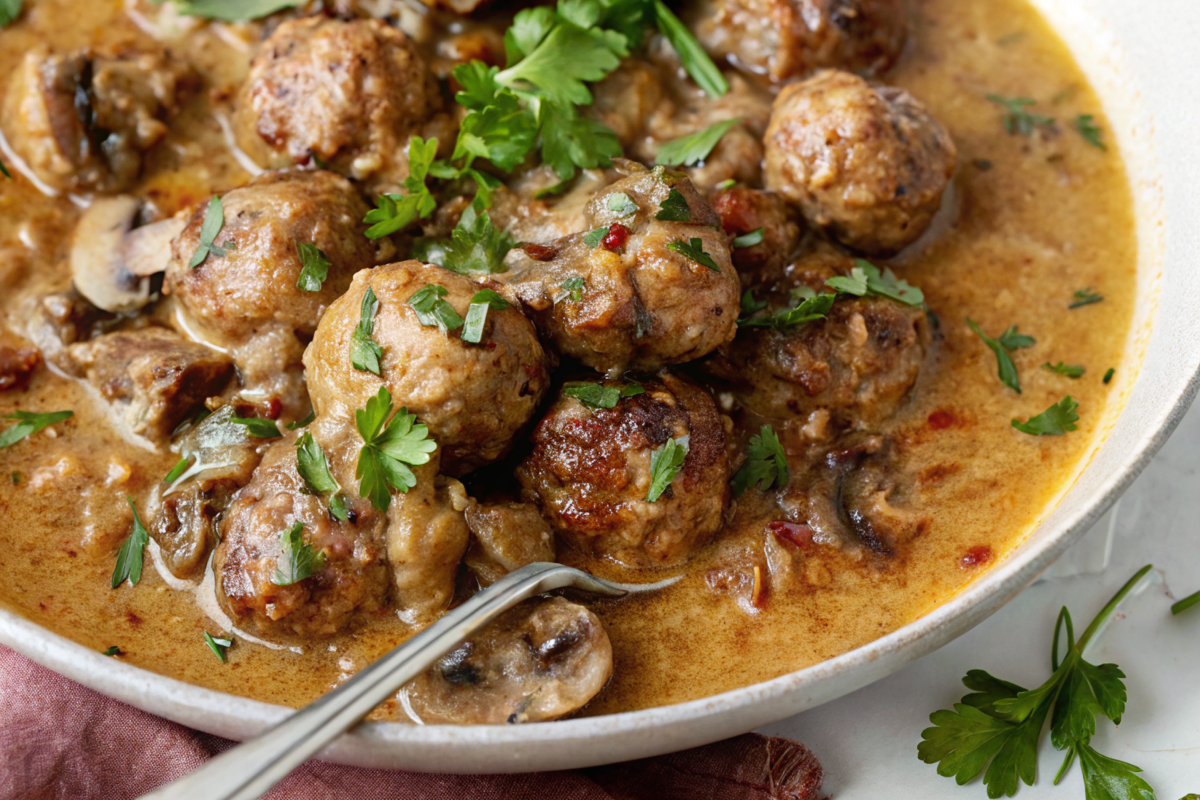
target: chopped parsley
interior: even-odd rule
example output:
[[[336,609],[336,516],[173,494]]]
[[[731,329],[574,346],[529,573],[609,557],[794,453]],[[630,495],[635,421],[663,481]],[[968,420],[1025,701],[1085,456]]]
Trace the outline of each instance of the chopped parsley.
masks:
[[[149,535],[140,518],[132,497],[127,497],[127,501],[133,513],[133,526],[131,532],[119,548],[113,574],[111,580],[111,588],[116,589],[127,579],[131,585],[136,585],[140,580],[143,568],[144,551],[149,539]]]
[[[360,306],[360,320],[352,334],[350,344],[350,355],[352,366],[359,371],[370,372],[378,376],[381,375],[382,348],[373,338],[374,322],[379,306],[379,301],[372,287],[368,286]]]
[[[300,290],[310,292],[319,292],[327,278],[331,263],[325,253],[313,244],[305,242],[296,242],[302,268],[297,284]]]
[[[769,304],[766,300],[759,301],[754,298],[753,292],[753,288],[747,288],[741,297],[740,306],[742,314],[747,316],[767,308]]]
[[[653,0],[654,19],[659,30],[676,51],[684,68],[702,90],[711,97],[719,97],[728,92],[729,86],[722,74],[687,28],[662,0]],[[613,7],[620,7],[621,3],[613,3]]]
[[[804,324],[826,318],[838,296],[833,293],[825,293],[818,295],[806,287],[802,287],[805,291],[796,290],[793,294],[794,304],[771,315],[763,317],[744,318],[737,320],[740,327],[769,327],[782,331]],[[756,303],[750,295],[751,314],[766,307],[766,303]],[[743,310],[747,308],[747,296],[743,295]]]
[[[699,264],[717,272],[721,271],[719,266],[712,256],[703,249],[703,239],[692,237],[690,241],[676,240],[669,243],[667,249],[674,251]]]
[[[427,327],[437,327],[444,335],[463,326],[464,320],[444,298],[449,292],[444,286],[431,284],[421,288],[409,298],[408,303],[414,310],[420,323]]]
[[[296,443],[297,451],[297,472],[305,483],[305,489],[309,492],[327,499],[331,516],[340,521],[345,522],[349,520],[349,510],[340,485],[332,475],[327,458],[321,446],[315,440],[310,432],[305,432]]]
[[[842,293],[860,297],[871,295],[883,297],[913,306],[924,305],[924,296],[920,289],[912,286],[906,281],[898,278],[890,268],[880,269],[866,260],[855,258],[855,264],[849,276],[837,276],[827,280],[826,285]]]
[[[756,246],[763,243],[765,236],[765,229],[761,227],[758,229],[734,238],[732,244],[735,249],[743,249]]]
[[[1115,368],[1109,368],[1104,375],[1102,380],[1105,385],[1110,383],[1115,373]]]
[[[277,424],[274,420],[259,418],[246,418],[234,416],[230,418],[230,422],[236,424],[244,426],[253,438],[267,439],[278,438],[282,435]]]
[[[0,173],[7,179],[11,180],[12,176],[3,161],[0,161]]]
[[[1107,150],[1107,147],[1102,138],[1103,131],[1094,121],[1094,115],[1086,114],[1081,114],[1073,120],[1072,125],[1077,132],[1082,136],[1087,143],[1101,150]]]
[[[1068,308],[1072,310],[1082,307],[1102,302],[1105,298],[1100,294],[1093,292],[1092,287],[1088,287],[1076,291],[1073,295],[1073,300]]]
[[[962,682],[971,692],[951,709],[934,712],[918,746],[918,757],[927,764],[938,764],[938,774],[964,784],[982,773],[989,798],[1015,795],[1021,782],[1032,786],[1037,775],[1039,742],[1046,720],[1050,719],[1051,743],[1066,755],[1054,782],[1058,784],[1079,757],[1087,800],[1153,800],[1154,794],[1138,767],[1101,755],[1089,744],[1096,731],[1096,717],[1104,717],[1119,725],[1125,710],[1127,695],[1123,672],[1114,664],[1094,665],[1083,659],[1088,644],[1151,568],[1147,566],[1137,573],[1102,610],[1076,642],[1070,613],[1064,606],[1055,625],[1051,663],[1053,674],[1043,685],[1031,691],[980,670],[970,670]],[[1060,659],[1060,636],[1065,627],[1066,654]]]
[[[776,433],[771,425],[762,425],[759,434],[751,437],[746,453],[746,460],[730,482],[735,496],[741,496],[750,486],[757,485],[760,490],[765,492],[774,487],[784,488],[789,481],[790,473],[786,454]]]
[[[1030,136],[1037,127],[1048,127],[1054,124],[1055,118],[1030,113],[1029,108],[1037,104],[1036,100],[1026,97],[1008,98],[995,94],[988,94],[986,99],[1003,107],[1005,111],[1003,118],[1004,126],[1009,133]]]
[[[998,376],[1005,385],[1019,393],[1022,391],[1016,366],[1009,354],[1013,350],[1031,347],[1037,342],[1031,337],[1018,333],[1017,326],[1010,326],[997,340],[986,335],[972,319],[968,318],[967,323],[971,330],[975,332],[994,353],[998,363]]]
[[[224,213],[222,199],[218,196],[213,196],[210,201],[206,210],[200,233],[198,245],[189,263],[189,268],[196,269],[207,259],[210,254],[222,257],[226,255],[225,251],[214,244],[216,238],[219,234],[224,224]]]
[[[206,631],[203,633],[204,642],[222,663],[226,663],[226,650],[233,645],[233,637],[214,637]]]
[[[437,447],[426,426],[417,422],[417,417],[403,407],[392,416],[393,405],[390,393],[385,386],[380,388],[378,395],[367,402],[366,407],[355,412],[357,428],[364,441],[357,466],[356,475],[360,480],[360,494],[369,500],[376,509],[384,513],[390,505],[392,488],[405,494],[416,485],[416,476],[409,467],[427,464]]]
[[[741,121],[736,118],[714,124],[704,129],[668,142],[660,148],[655,164],[659,166],[695,166],[703,162],[729,130]]]
[[[584,278],[576,276],[568,279],[561,284],[559,293],[554,296],[553,301],[555,305],[564,300],[569,299],[575,302],[581,302],[583,298],[583,290],[586,284]]]
[[[630,216],[636,213],[640,210],[639,206],[624,192],[617,192],[610,196],[607,205],[608,209],[622,218]]]
[[[718,192],[727,191],[737,185],[737,179],[729,178],[718,183],[715,188]]]
[[[584,235],[584,242],[589,248],[594,249],[600,246],[600,245],[606,237],[609,231],[609,227],[601,227],[591,231]]]
[[[481,343],[489,309],[504,310],[509,307],[508,302],[496,292],[490,289],[483,289],[474,295],[469,306],[461,335],[463,341],[477,344]]]
[[[0,27],[6,26],[17,19],[21,11],[23,0],[0,0]]]
[[[655,502],[667,491],[675,477],[680,471],[689,451],[689,436],[684,436],[676,439],[670,439],[652,452],[651,461],[651,482],[647,496],[648,502]]]
[[[319,551],[303,541],[302,535],[304,526],[300,520],[296,520],[290,527],[281,533],[282,552],[271,580],[275,585],[282,586],[292,585],[310,577],[325,565],[325,555],[323,551]]]
[[[1031,418],[1026,422],[1021,422],[1015,418],[1011,422],[1012,426],[1021,432],[1032,435],[1061,435],[1067,432],[1076,430],[1079,417],[1076,411],[1078,404],[1072,397],[1067,396],[1057,403],[1051,406],[1044,412]]]
[[[1043,365],[1044,368],[1056,373],[1072,379],[1080,379],[1086,372],[1086,368],[1081,365],[1068,365],[1061,361],[1056,364],[1045,362]]]
[[[173,0],[180,14],[230,22],[245,22],[264,17],[284,9],[295,7],[301,4],[301,0]],[[157,4],[165,0],[152,0]]]
[[[166,475],[163,480],[164,483],[169,485],[172,484],[184,474],[190,466],[192,462],[191,457],[183,456]]]
[[[119,656],[123,655],[123,651],[117,646],[109,646],[106,650],[102,651],[102,655],[110,657]]]
[[[1200,592],[1196,593],[1177,602],[1171,606],[1171,611],[1174,616],[1182,613],[1197,605],[1200,605]]]
[[[693,219],[690,207],[684,195],[678,189],[671,189],[667,198],[660,204],[660,209],[655,218],[660,221],[683,222],[689,222]]]
[[[363,222],[371,226],[364,235],[371,239],[379,239],[404,229],[414,222],[429,216],[437,208],[437,203],[427,186],[426,181],[437,153],[438,140],[414,136],[409,143],[409,176],[403,184],[408,194],[386,194],[379,197],[376,208],[366,215]]]
[[[73,417],[74,411],[64,411],[44,413],[39,413],[24,411],[17,411],[4,415],[3,418],[17,420],[17,424],[13,425],[0,434],[0,448],[10,446],[48,427]]]
[[[645,392],[644,387],[636,383],[632,383],[622,387],[608,386],[597,383],[581,382],[572,382],[564,385],[562,393],[578,400],[585,405],[595,408],[606,409],[611,409],[615,407],[621,398],[639,395]]]
[[[284,426],[290,431],[299,430],[305,428],[315,420],[316,416],[315,410],[311,410],[309,414],[302,419],[288,423]]]
[[[444,262],[440,265],[449,270],[464,275],[483,275],[505,272],[507,268],[503,262],[516,243],[504,230],[496,228],[487,212],[477,212],[473,206],[465,210],[451,236],[451,240],[445,251]]]

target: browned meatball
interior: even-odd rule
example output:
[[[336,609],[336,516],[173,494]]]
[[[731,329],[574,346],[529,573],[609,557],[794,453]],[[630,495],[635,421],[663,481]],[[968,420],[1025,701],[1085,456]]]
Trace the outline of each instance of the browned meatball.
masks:
[[[574,712],[588,703],[607,684],[613,669],[611,643],[599,619],[588,609],[559,597],[529,602],[507,612],[449,654],[402,690],[401,696],[418,720],[428,724],[511,724],[553,720]]]
[[[957,150],[949,134],[921,103],[901,89],[870,85],[859,77],[844,72],[826,71],[806,81],[786,87],[777,98],[766,138],[766,185],[800,209],[810,223],[824,229],[847,246],[872,255],[890,255],[913,243],[928,229],[956,166]]]
[[[353,499],[352,523],[333,520],[322,498],[309,493],[298,471],[294,436],[270,446],[249,484],[241,490],[220,523],[221,542],[216,549],[214,564],[219,601],[236,624],[273,640],[332,635],[347,625],[356,611],[371,611],[386,601],[388,581],[382,518],[365,500]],[[322,562],[311,576],[287,585],[279,585],[288,578],[282,535],[298,522],[303,524],[302,541],[322,556]]]
[[[481,344],[463,342],[460,330],[443,332],[437,327],[424,325],[408,301],[425,286],[441,286],[448,293],[441,299],[464,317],[473,298],[485,286],[442,268],[409,261],[359,273],[347,293],[326,314],[305,357],[309,389],[317,414],[348,420],[386,385],[396,404],[418,416],[442,449],[442,470],[457,476],[502,457],[532,416],[549,384],[550,364],[533,327],[516,305],[489,311]],[[351,340],[360,321],[362,303],[369,287],[380,303],[374,321],[373,339],[382,349],[381,376],[354,368],[350,356]]]
[[[684,562],[721,527],[728,495],[729,467],[725,448],[727,423],[706,391],[689,382],[664,372],[655,380],[642,383],[643,393],[621,398],[612,409],[594,408],[567,394],[560,395],[533,433],[533,450],[516,471],[526,499],[540,505],[545,518],[565,539],[583,551],[637,567],[667,566]],[[654,452],[673,440],[687,448],[686,459],[664,493],[654,501],[649,500]],[[628,385],[607,380],[606,386]]]
[[[652,172],[626,161],[627,176],[592,198],[585,213],[588,229],[609,231],[594,247],[586,234],[570,235],[549,245],[549,261],[520,257],[513,279],[516,292],[546,338],[560,351],[597,370],[616,375],[628,369],[653,370],[699,358],[731,339],[735,332],[740,283],[730,261],[728,239],[720,227],[720,220],[687,179],[659,169]],[[687,221],[658,221],[665,205]],[[701,253],[708,266],[687,253]],[[582,287],[572,290],[572,284],[582,281]]]
[[[762,241],[757,245],[732,248],[732,259],[744,286],[749,287],[780,280],[784,275],[784,269],[799,248],[802,230],[801,226],[791,218],[787,204],[780,196],[774,193],[737,186],[720,193],[712,201],[713,208],[721,218],[724,229],[731,237],[739,237],[762,230]]]
[[[261,164],[276,167],[290,163],[306,164],[315,159],[341,173],[362,181],[380,173],[407,173],[406,149],[410,137],[431,114],[438,95],[427,67],[405,34],[381,21],[361,19],[346,22],[317,15],[283,22],[266,40],[239,95],[235,120],[239,144]]]
[[[817,411],[828,413],[837,426],[858,426],[877,422],[893,414],[915,384],[932,335],[924,309],[881,298],[842,298],[838,299],[825,319],[783,329],[767,327],[742,327],[733,343],[724,348],[704,366],[710,374],[726,382],[740,402],[756,414],[773,419],[805,418]],[[816,253],[794,265],[791,280],[818,293],[831,291],[823,283],[834,274],[848,273],[854,262],[840,255]],[[785,287],[781,296],[772,296],[765,313],[772,314],[789,305]]]
[[[837,68],[863,73],[871,73],[887,69],[903,51],[908,32],[903,0],[704,0],[691,5],[684,17],[704,47],[716,57],[729,59],[734,64],[755,73],[769,75],[772,80],[782,82],[821,68]]]
[[[167,135],[167,118],[176,110],[181,92],[194,81],[194,75],[180,60],[167,53],[123,53],[103,56],[84,51],[67,55],[51,55],[42,48],[29,51],[11,77],[0,123],[11,146],[38,178],[55,189],[115,192],[130,187],[140,174],[143,154]]]

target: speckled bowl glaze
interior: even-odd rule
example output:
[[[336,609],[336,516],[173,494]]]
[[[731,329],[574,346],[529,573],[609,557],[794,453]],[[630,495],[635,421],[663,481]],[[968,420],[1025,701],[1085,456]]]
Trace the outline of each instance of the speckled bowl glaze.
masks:
[[[1029,584],[1089,528],[1141,471],[1181,419],[1196,392],[1200,353],[1200,270],[1195,266],[1200,247],[1200,102],[1200,55],[1193,46],[1200,27],[1200,6],[1193,0],[1033,0],[1068,44],[1099,93],[1117,134],[1135,196],[1140,252],[1137,309],[1124,363],[1141,367],[1123,370],[1123,403],[1110,410],[1106,435],[1035,532],[1017,550],[943,606],[894,633],[834,659],[772,680],[698,701],[635,712],[550,723],[496,727],[421,726],[381,723],[365,724],[327,749],[321,757],[348,764],[436,772],[513,772],[566,769],[649,756],[708,743],[802,712],[880,679],[949,642],[990,615]],[[192,686],[106,658],[9,613],[0,611],[0,641],[66,676],[110,696],[191,727],[234,739],[249,737],[285,716],[289,710]]]

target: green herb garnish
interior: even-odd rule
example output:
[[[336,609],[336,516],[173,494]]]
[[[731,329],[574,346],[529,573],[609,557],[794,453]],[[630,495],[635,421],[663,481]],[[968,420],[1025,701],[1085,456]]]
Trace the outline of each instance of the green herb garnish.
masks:
[[[275,585],[282,586],[292,585],[310,577],[325,565],[325,552],[315,550],[311,545],[304,542],[302,536],[304,525],[300,520],[296,520],[290,527],[281,533],[282,552],[271,580]]]
[[[1037,104],[1036,100],[1024,97],[1008,98],[995,94],[988,94],[986,99],[1003,107],[1005,111],[1003,118],[1004,125],[1009,134],[1031,135],[1037,127],[1047,127],[1054,124],[1055,118],[1030,113],[1029,108]]]
[[[1075,118],[1072,124],[1087,143],[1101,150],[1108,150],[1102,139],[1102,130],[1094,121],[1094,116],[1089,114],[1082,114]]]
[[[1069,431],[1074,431],[1078,428],[1075,423],[1079,420],[1076,410],[1079,404],[1067,395],[1058,403],[1051,406],[1044,412],[1031,418],[1026,422],[1021,422],[1015,418],[1011,422],[1012,426],[1022,432],[1032,435],[1061,435]]]
[[[285,424],[285,427],[290,431],[299,430],[305,428],[315,420],[316,416],[315,410],[311,410],[307,416],[300,420]]]
[[[609,227],[601,227],[591,231],[584,235],[583,241],[589,248],[594,249],[598,247],[603,242],[609,231]]]
[[[350,347],[350,355],[352,366],[359,371],[369,372],[381,376],[382,347],[373,338],[374,322],[380,303],[372,287],[368,286],[360,306],[360,320],[351,336]]]
[[[1093,304],[1102,302],[1105,298],[1100,294],[1093,292],[1091,286],[1077,291],[1073,294],[1073,302],[1067,307],[1071,310]]]
[[[185,456],[180,459],[168,473],[162,481],[168,485],[172,484],[182,476],[188,469],[192,462],[190,457]]]
[[[648,502],[656,502],[667,490],[676,476],[680,471],[689,451],[689,437],[685,436],[677,439],[670,439],[652,452],[651,461],[651,482],[647,497]]]
[[[734,238],[732,244],[735,249],[743,249],[759,245],[763,243],[765,236],[765,229],[761,227],[759,229]]]
[[[409,298],[408,303],[414,310],[421,324],[427,327],[436,327],[444,334],[462,327],[464,320],[444,298],[448,294],[448,290],[440,285],[433,284],[422,287]]]
[[[711,97],[719,97],[728,92],[729,86],[722,74],[687,28],[662,0],[654,0],[653,5],[655,22],[659,30],[676,51],[684,68],[702,90]],[[617,2],[614,6],[620,7],[621,3]]]
[[[189,268],[197,268],[212,254],[222,258],[227,252],[214,244],[216,238],[219,234],[224,224],[223,202],[219,196],[213,196],[208,204],[200,233],[198,245],[189,263]]]
[[[463,341],[477,344],[481,343],[489,309],[504,310],[509,307],[508,302],[492,289],[483,289],[474,295],[469,306],[461,335]]]
[[[177,10],[184,15],[195,16],[229,22],[245,22],[261,18],[287,8],[291,8],[301,4],[301,0],[173,0]],[[164,0],[152,0],[156,3],[160,3]]]
[[[871,295],[883,297],[913,306],[921,306],[925,301],[921,290],[898,278],[890,268],[880,269],[869,262],[857,258],[849,276],[837,276],[826,281],[826,285],[842,293],[860,297]]]
[[[814,294],[811,289],[806,293],[796,293],[794,299],[795,305],[765,317],[744,318],[737,320],[740,327],[770,327],[783,331],[804,324],[826,318],[838,296],[833,293]],[[752,309],[751,313],[766,307],[766,303],[756,304],[751,296]],[[747,308],[745,294],[743,300],[743,309]]]
[[[741,121],[736,118],[714,124],[704,129],[668,142],[660,148],[655,164],[659,166],[694,166],[704,161],[729,130]]]
[[[349,510],[340,485],[332,475],[327,458],[321,446],[315,440],[310,432],[305,432],[296,443],[297,451],[297,472],[305,483],[305,487],[308,492],[326,498],[329,506],[330,514],[339,521],[346,522],[349,518]]]
[[[417,417],[403,407],[392,416],[393,405],[390,393],[386,387],[380,387],[378,395],[367,402],[366,407],[355,412],[357,428],[365,443],[358,461],[356,475],[360,480],[360,494],[369,499],[378,511],[387,511],[391,501],[390,488],[405,493],[416,485],[416,477],[409,467],[427,464],[437,447],[426,426],[417,422]]]
[[[1104,375],[1102,380],[1105,385],[1110,383],[1115,373],[1115,368],[1109,368]]]
[[[218,658],[222,663],[226,663],[226,649],[232,646],[233,642],[232,637],[214,637],[205,631],[203,635],[204,641],[209,648]],[[287,585],[285,584],[277,584],[278,585]]]
[[[1080,379],[1086,372],[1086,368],[1081,365],[1068,365],[1061,361],[1056,364],[1052,364],[1048,362],[1044,363],[1043,367],[1051,371],[1072,379]]]
[[[730,482],[735,496],[741,496],[749,487],[757,484],[759,489],[765,492],[775,486],[781,488],[785,487],[789,481],[790,473],[786,454],[776,433],[771,425],[762,425],[759,435],[751,436],[746,452],[746,460]]]
[[[1101,755],[1089,745],[1096,730],[1096,717],[1103,716],[1119,725],[1125,709],[1127,695],[1123,673],[1115,664],[1092,665],[1082,657],[1090,641],[1151,568],[1147,566],[1137,573],[1102,610],[1076,642],[1070,613],[1064,606],[1056,623],[1052,649],[1052,677],[1034,691],[996,678],[979,669],[968,672],[962,683],[973,691],[951,710],[936,711],[929,717],[934,726],[923,730],[917,756],[926,763],[938,765],[938,775],[955,778],[961,786],[981,774],[990,799],[1015,794],[1021,781],[1032,786],[1037,775],[1039,742],[1046,718],[1050,717],[1051,740],[1055,748],[1067,754],[1054,782],[1058,783],[1079,756],[1087,800],[1155,800],[1152,788],[1138,775],[1140,768]],[[1066,628],[1066,655],[1059,661],[1060,634]]]
[[[1019,334],[1016,326],[1010,326],[997,340],[986,335],[973,320],[967,318],[967,324],[984,342],[995,354],[998,364],[998,374],[1001,381],[1007,386],[1019,393],[1022,392],[1016,367],[1008,353],[1017,349],[1031,347],[1036,343],[1033,338],[1025,335]]]
[[[403,182],[408,194],[386,194],[379,197],[376,208],[366,215],[363,222],[371,226],[364,234],[371,239],[379,239],[402,230],[419,219],[427,217],[436,209],[437,203],[425,183],[437,153],[438,140],[413,136],[409,146],[409,177]]]
[[[669,243],[667,249],[677,252],[691,260],[716,272],[721,272],[720,267],[710,254],[703,250],[703,239],[692,237],[690,241],[676,240]]]
[[[769,304],[766,300],[759,301],[754,298],[753,289],[749,288],[743,292],[740,303],[740,308],[743,315],[746,316],[756,313],[767,308]],[[740,321],[739,324],[747,324]]]
[[[123,655],[122,650],[117,646],[109,646],[106,650],[102,651],[102,655],[111,657]]]
[[[560,287],[560,292],[555,295],[552,302],[556,305],[563,300],[570,299],[575,302],[581,302],[583,298],[583,291],[586,285],[583,277],[572,277],[563,282]]]
[[[302,270],[296,286],[303,291],[312,292],[320,291],[327,277],[331,263],[325,253],[313,244],[305,242],[297,242],[297,248],[302,266]]]
[[[6,26],[17,19],[21,11],[23,0],[0,0],[0,27]]]
[[[0,160],[0,173],[7,179],[11,180],[11,174],[4,163]],[[4,0],[0,0],[1,3]]]
[[[1178,615],[1197,605],[1200,605],[1200,591],[1175,603],[1171,607],[1172,615]]]
[[[507,233],[495,227],[487,212],[478,212],[472,207],[467,207],[452,234],[451,240],[445,251],[445,261],[441,266],[451,271],[465,275],[483,275],[506,272],[504,259],[516,243]]]
[[[667,198],[660,204],[660,209],[655,218],[660,221],[685,222],[690,222],[692,218],[690,207],[684,195],[678,189],[671,189]]]
[[[7,447],[43,430],[51,425],[67,420],[73,416],[74,411],[64,411],[44,413],[38,413],[23,411],[16,411],[10,414],[4,415],[3,418],[18,420],[17,424],[13,425],[0,434],[0,448]]]
[[[636,213],[640,210],[638,205],[624,192],[617,192],[610,196],[607,205],[608,209],[622,218],[630,216]]]
[[[117,558],[111,581],[111,588],[116,589],[127,579],[131,585],[136,585],[140,580],[143,568],[144,551],[149,539],[149,535],[140,518],[132,497],[127,497],[127,501],[133,513],[134,522],[131,532],[122,544],[118,551]]]
[[[645,393],[644,386],[634,383],[622,387],[606,386],[598,383],[572,382],[564,385],[562,393],[567,396],[575,398],[587,406],[603,409],[613,409],[622,397],[631,397]]]
[[[268,439],[278,438],[282,435],[279,429],[277,423],[273,420],[258,418],[246,418],[234,416],[230,418],[230,422],[236,424],[244,426],[253,438]]]

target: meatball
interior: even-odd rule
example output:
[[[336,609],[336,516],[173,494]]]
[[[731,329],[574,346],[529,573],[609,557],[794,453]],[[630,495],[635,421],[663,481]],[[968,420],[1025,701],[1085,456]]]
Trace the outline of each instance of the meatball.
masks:
[[[728,496],[729,465],[726,453],[726,423],[708,393],[690,382],[663,372],[654,381],[641,382],[642,394],[625,393],[611,409],[592,407],[570,395],[569,389],[560,395],[532,434],[533,449],[516,471],[525,499],[539,505],[545,518],[564,539],[582,551],[635,567],[668,566],[684,562],[721,527]],[[660,497],[651,502],[652,460],[672,440],[687,451],[679,470]],[[626,387],[619,382],[605,381],[604,387]]]
[[[553,532],[536,507],[526,503],[512,502],[477,502],[467,510],[466,518],[472,537],[464,562],[482,586],[488,586],[514,570],[533,563],[555,561],[555,541]]]
[[[586,608],[558,597],[531,601],[510,610],[446,656],[441,661],[402,690],[402,697],[417,719],[426,724],[511,724],[554,720],[582,708],[605,687],[613,671],[612,645],[599,619]]]
[[[732,248],[732,260],[745,287],[776,282],[784,277],[784,270],[800,247],[802,227],[791,218],[787,204],[780,196],[774,193],[737,186],[720,193],[712,200],[713,208],[721,218],[724,229],[731,237],[740,237],[762,229],[762,241],[756,245]]]
[[[807,220],[851,248],[873,255],[891,255],[917,240],[931,224],[956,165],[957,149],[949,134],[919,101],[901,89],[870,85],[859,77],[844,72],[828,71],[783,89],[777,97],[766,139],[766,185],[801,210]]]
[[[360,181],[383,173],[397,180],[407,174],[406,148],[410,137],[431,114],[439,95],[426,65],[404,33],[377,19],[359,19],[347,22],[318,15],[282,22],[264,44],[236,101],[235,124],[239,145],[260,163],[273,167],[316,162]]]
[[[9,144],[41,181],[61,191],[120,191],[131,187],[141,173],[143,154],[164,138],[168,129],[166,120],[177,110],[181,93],[196,80],[192,72],[167,53],[124,53],[104,56],[85,51],[67,55],[51,55],[42,48],[28,52],[11,78],[0,121]]]
[[[625,161],[626,176],[589,201],[585,215],[591,234],[572,234],[548,245],[549,260],[540,261],[518,254],[512,279],[516,293],[542,333],[560,352],[614,377],[629,369],[652,370],[700,358],[734,337],[740,292],[738,278],[730,261],[728,238],[721,229],[719,218],[686,178],[658,169],[651,171]]]
[[[208,204],[199,204],[190,214],[185,229],[173,240],[163,291],[174,297],[180,308],[183,326],[192,334],[233,352],[244,386],[244,396],[268,401],[275,397],[290,413],[302,415],[307,411],[302,378],[303,342],[313,335],[325,310],[348,289],[353,274],[377,263],[376,247],[363,236],[366,205],[350,183],[340,176],[324,171],[295,171],[265,175],[223,196],[224,223],[215,241],[221,252],[211,252],[196,268],[190,264],[198,248]],[[307,291],[298,285],[303,268],[298,246],[310,243],[321,250],[331,264],[319,291]]]
[[[768,75],[773,81],[783,82],[821,68],[836,68],[862,73],[872,73],[889,68],[903,51],[908,31],[903,0],[704,0],[691,5],[684,17],[705,49],[717,58],[726,58],[736,65],[756,73]]]
[[[388,577],[383,536],[384,518],[362,499],[354,500],[349,523],[332,519],[322,497],[311,494],[297,470],[297,453],[293,436],[271,445],[248,485],[241,490],[219,524],[221,540],[215,551],[214,567],[220,604],[239,627],[247,628],[271,640],[329,636],[344,628],[358,611],[370,611],[381,607],[387,598]],[[320,557],[311,575],[287,584],[287,555],[284,551],[284,534],[300,522],[303,547],[310,547]]]
[[[737,338],[704,365],[709,374],[723,381],[746,408],[763,417],[782,420],[808,417],[818,411],[829,415],[837,427],[871,425],[892,415],[915,385],[932,336],[924,309],[883,298],[838,298],[825,319],[781,329],[772,327],[741,327]],[[855,263],[844,256],[817,252],[792,265],[792,287],[828,292],[824,281],[836,273],[848,273]],[[782,297],[773,295],[765,312],[772,314],[788,306],[786,289]]]
[[[465,317],[472,299],[485,285],[439,267],[409,261],[358,273],[349,291],[329,308],[305,356],[309,389],[317,413],[347,420],[377,394],[382,380],[398,406],[406,407],[426,425],[442,450],[442,468],[449,474],[458,476],[502,457],[531,417],[549,385],[551,365],[537,337],[535,328],[516,306],[489,310],[481,344],[463,342],[458,331],[443,332],[435,325],[425,325],[409,301],[426,286],[440,287],[447,292],[440,300]],[[380,376],[354,368],[350,358],[351,341],[360,322],[363,299],[370,288],[379,302],[371,337],[381,347]]]

